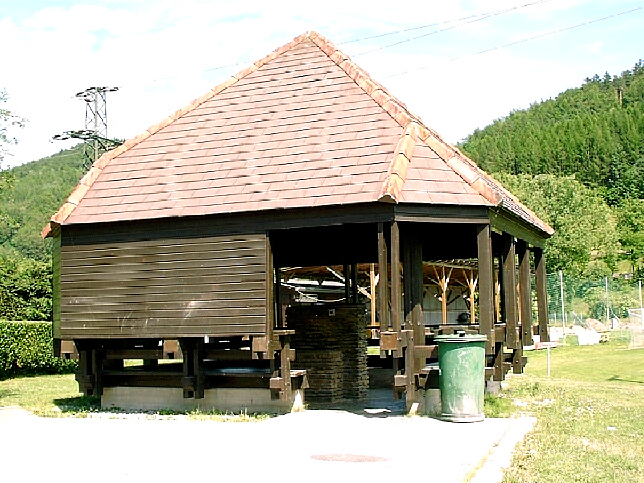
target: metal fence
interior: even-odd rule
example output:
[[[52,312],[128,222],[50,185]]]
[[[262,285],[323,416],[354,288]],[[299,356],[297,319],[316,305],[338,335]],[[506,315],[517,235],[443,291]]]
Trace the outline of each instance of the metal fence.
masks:
[[[642,280],[612,277],[606,277],[598,279],[587,279],[571,277],[560,272],[547,275],[547,284],[550,324],[555,327],[568,327],[572,325],[579,325],[585,327],[601,324],[608,330],[628,326],[630,321],[629,310],[642,309]]]

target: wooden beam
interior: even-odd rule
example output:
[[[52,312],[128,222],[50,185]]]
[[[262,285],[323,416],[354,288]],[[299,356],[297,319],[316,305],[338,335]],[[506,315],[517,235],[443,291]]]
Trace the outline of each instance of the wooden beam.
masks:
[[[530,253],[526,242],[518,239],[516,247],[519,260],[519,310],[521,325],[521,344],[524,346],[529,346],[533,344],[532,337],[532,298],[531,300],[532,288],[530,266]]]
[[[469,300],[470,316],[470,324],[475,326],[476,322],[476,312],[474,303],[475,299],[476,288],[478,283],[478,276],[475,276],[475,272],[474,269],[468,269],[462,268],[463,275],[467,282]]]
[[[490,220],[493,227],[498,230],[512,235],[516,237],[527,241],[530,245],[534,246],[543,247],[546,239],[548,235],[544,233],[540,233],[521,220],[517,219],[511,219],[505,212],[495,211],[493,208],[490,212]]]
[[[275,306],[275,327],[280,328],[284,328],[283,313],[281,287],[281,274],[280,267],[276,265],[274,268],[275,276],[274,292]]]
[[[495,345],[493,360],[494,371],[493,380],[498,381],[503,381],[505,377],[505,371],[503,366],[504,362],[503,342],[496,342]]]
[[[372,263],[370,266],[369,276],[370,280],[370,313],[371,317],[370,320],[370,324],[372,328],[376,326],[376,286],[375,265]],[[371,335],[373,336],[373,332]]]
[[[425,337],[422,306],[423,298],[423,286],[422,243],[418,234],[410,230],[403,231],[403,262],[404,300],[406,329],[412,331],[414,340],[416,345],[424,345]]]
[[[507,346],[512,349],[518,349],[520,342],[518,335],[517,289],[515,240],[511,234],[503,233],[503,248],[501,256],[502,264],[501,290],[502,294],[502,307],[506,329],[506,336]]]
[[[356,263],[352,263],[350,266],[350,271],[351,277],[350,275],[351,299],[351,304],[358,304],[358,275],[357,277],[358,272]]]
[[[378,269],[379,273],[378,292],[379,315],[380,327],[381,332],[388,332],[390,324],[389,303],[387,256],[388,256],[387,242],[385,236],[384,227],[384,223],[378,223]]]
[[[266,317],[265,329],[266,339],[269,343],[273,340],[273,329],[275,325],[275,306],[275,286],[274,281],[275,275],[273,251],[269,235],[267,232],[266,237]],[[269,349],[268,345],[264,351],[268,352]]]
[[[402,299],[401,274],[400,267],[400,233],[398,223],[394,221],[391,224],[391,246],[390,255],[391,277],[391,324],[393,332],[399,332],[401,329],[401,323],[402,319],[401,315]]]
[[[546,270],[545,259],[543,255],[543,250],[538,247],[533,248],[535,268],[535,280],[537,299],[538,321],[540,341],[545,342],[550,341],[548,330],[548,305],[547,298],[546,275]]]
[[[486,346],[486,354],[494,354],[494,332],[493,332],[495,316],[495,288],[493,270],[493,258],[492,253],[491,230],[489,225],[480,225],[478,228],[477,238],[478,256],[478,278],[479,300],[478,304],[479,312],[479,333],[487,337]]]

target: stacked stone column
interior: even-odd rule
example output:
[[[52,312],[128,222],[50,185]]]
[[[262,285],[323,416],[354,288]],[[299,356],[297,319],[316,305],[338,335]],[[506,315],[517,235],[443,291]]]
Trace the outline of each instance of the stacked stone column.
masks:
[[[314,402],[339,402],[345,399],[358,399],[366,396],[368,387],[366,326],[367,322],[367,311],[364,305],[340,305],[326,306],[294,306],[287,308],[286,321],[288,329],[295,330],[295,335],[291,337],[291,346],[296,352],[296,360],[293,364],[293,368],[306,369],[309,385],[307,392],[307,400]]]

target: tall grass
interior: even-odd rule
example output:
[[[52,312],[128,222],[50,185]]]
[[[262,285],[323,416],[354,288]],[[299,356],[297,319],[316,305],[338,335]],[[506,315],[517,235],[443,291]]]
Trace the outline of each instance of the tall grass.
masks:
[[[566,346],[551,350],[551,376],[547,378],[547,351],[529,352],[525,375],[509,378],[509,389],[502,397],[511,399],[517,412],[535,415],[538,421],[535,429],[517,449],[511,468],[505,473],[504,482],[598,482],[608,481],[629,482],[644,481],[644,350],[626,350],[627,344],[622,338],[603,345],[589,346]]]

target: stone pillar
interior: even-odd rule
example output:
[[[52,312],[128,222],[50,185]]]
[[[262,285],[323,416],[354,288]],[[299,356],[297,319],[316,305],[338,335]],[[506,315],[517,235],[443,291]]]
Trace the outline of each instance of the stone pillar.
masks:
[[[338,402],[344,399],[358,399],[366,396],[368,385],[366,328],[368,319],[366,307],[362,305],[325,305],[323,306],[293,306],[288,308],[286,322],[289,330],[295,330],[295,334],[291,336],[291,346],[295,351],[295,360],[293,367],[299,369],[306,369],[309,386],[307,390],[307,400],[314,402]]]

